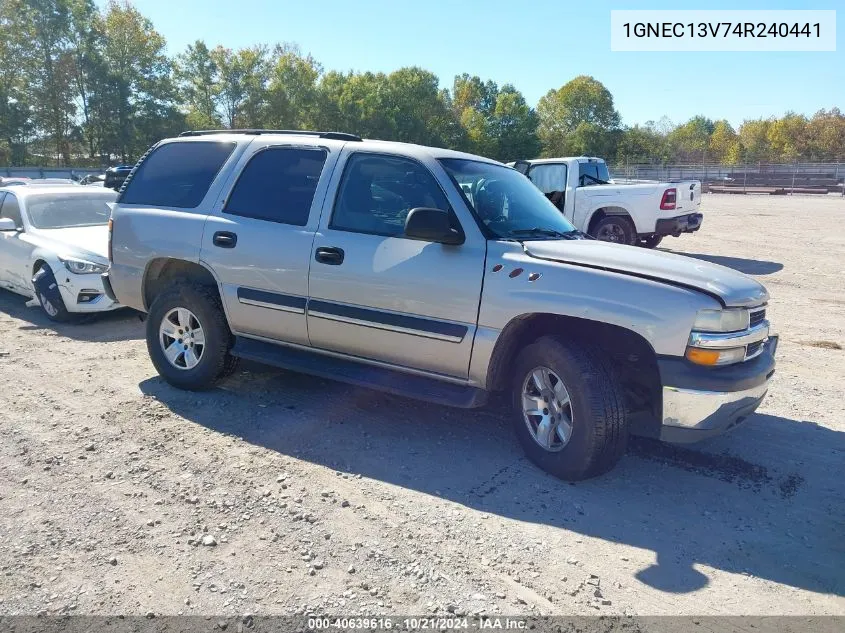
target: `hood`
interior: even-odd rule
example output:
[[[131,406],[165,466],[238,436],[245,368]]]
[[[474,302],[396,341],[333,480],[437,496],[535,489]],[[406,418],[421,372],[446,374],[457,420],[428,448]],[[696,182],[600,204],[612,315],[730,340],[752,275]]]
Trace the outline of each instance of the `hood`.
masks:
[[[55,229],[38,229],[37,233],[42,239],[50,242],[51,249],[60,255],[86,256],[95,258],[101,261],[95,263],[106,263],[108,255],[108,225],[96,225],[98,226],[75,227]]]
[[[768,293],[762,285],[752,278],[731,268],[676,254],[593,240],[550,240],[546,241],[528,241],[523,244],[527,255],[537,258],[598,268],[631,275],[650,278],[696,289],[718,298],[728,307],[756,306],[768,300]]]

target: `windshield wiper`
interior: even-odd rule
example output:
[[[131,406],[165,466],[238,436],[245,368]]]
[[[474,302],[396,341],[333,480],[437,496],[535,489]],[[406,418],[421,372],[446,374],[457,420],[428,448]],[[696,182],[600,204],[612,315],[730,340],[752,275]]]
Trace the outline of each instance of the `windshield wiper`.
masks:
[[[538,227],[528,229],[520,229],[509,231],[509,235],[520,236],[539,236],[572,239],[581,232],[577,230],[573,230],[565,232],[561,232],[556,230]]]

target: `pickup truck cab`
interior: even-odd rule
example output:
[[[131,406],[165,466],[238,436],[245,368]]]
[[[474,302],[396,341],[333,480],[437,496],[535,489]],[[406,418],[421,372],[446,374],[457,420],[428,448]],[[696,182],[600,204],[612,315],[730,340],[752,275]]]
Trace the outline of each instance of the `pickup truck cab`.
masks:
[[[699,230],[703,217],[699,210],[701,202],[701,182],[696,180],[675,181],[666,183],[647,181],[621,184],[611,180],[605,160],[593,157],[572,157],[519,161],[510,164],[524,174],[558,207],[576,228],[600,240],[655,248],[665,236],[677,236]]]
[[[564,479],[582,479],[610,470],[624,452],[629,432],[675,441],[692,441],[726,430],[750,414],[762,400],[774,370],[775,337],[769,337],[765,289],[754,280],[731,269],[667,253],[647,251],[585,238],[530,181],[513,169],[489,159],[444,149],[363,139],[347,134],[249,130],[193,133],[158,143],[136,165],[112,210],[109,271],[103,276],[107,290],[123,304],[148,313],[145,332],[151,361],[165,381],[183,389],[209,389],[243,358],[452,406],[478,407],[494,392],[506,393],[513,428],[527,455],[542,468]]]

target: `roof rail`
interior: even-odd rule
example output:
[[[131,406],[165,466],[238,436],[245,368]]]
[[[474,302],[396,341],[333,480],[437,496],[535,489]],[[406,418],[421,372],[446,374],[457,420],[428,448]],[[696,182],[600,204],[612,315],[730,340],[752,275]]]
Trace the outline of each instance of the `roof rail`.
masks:
[[[274,134],[284,134],[313,136],[321,138],[348,141],[362,141],[363,139],[359,136],[352,134],[340,132],[326,132],[299,130],[246,129],[218,129],[214,130],[192,130],[183,132],[178,136],[182,137],[197,136],[217,134],[240,134],[251,135]]]

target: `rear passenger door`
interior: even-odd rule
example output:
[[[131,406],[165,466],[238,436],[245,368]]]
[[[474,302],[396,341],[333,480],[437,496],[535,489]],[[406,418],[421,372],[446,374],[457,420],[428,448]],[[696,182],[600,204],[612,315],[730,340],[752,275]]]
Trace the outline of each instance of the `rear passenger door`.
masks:
[[[217,202],[215,212],[207,218],[200,257],[217,275],[231,328],[239,334],[309,345],[305,313],[308,294],[308,272],[312,244],[319,220],[319,213],[331,172],[342,144],[329,143],[317,145],[282,145],[259,141],[252,143],[234,171],[225,196]]]

